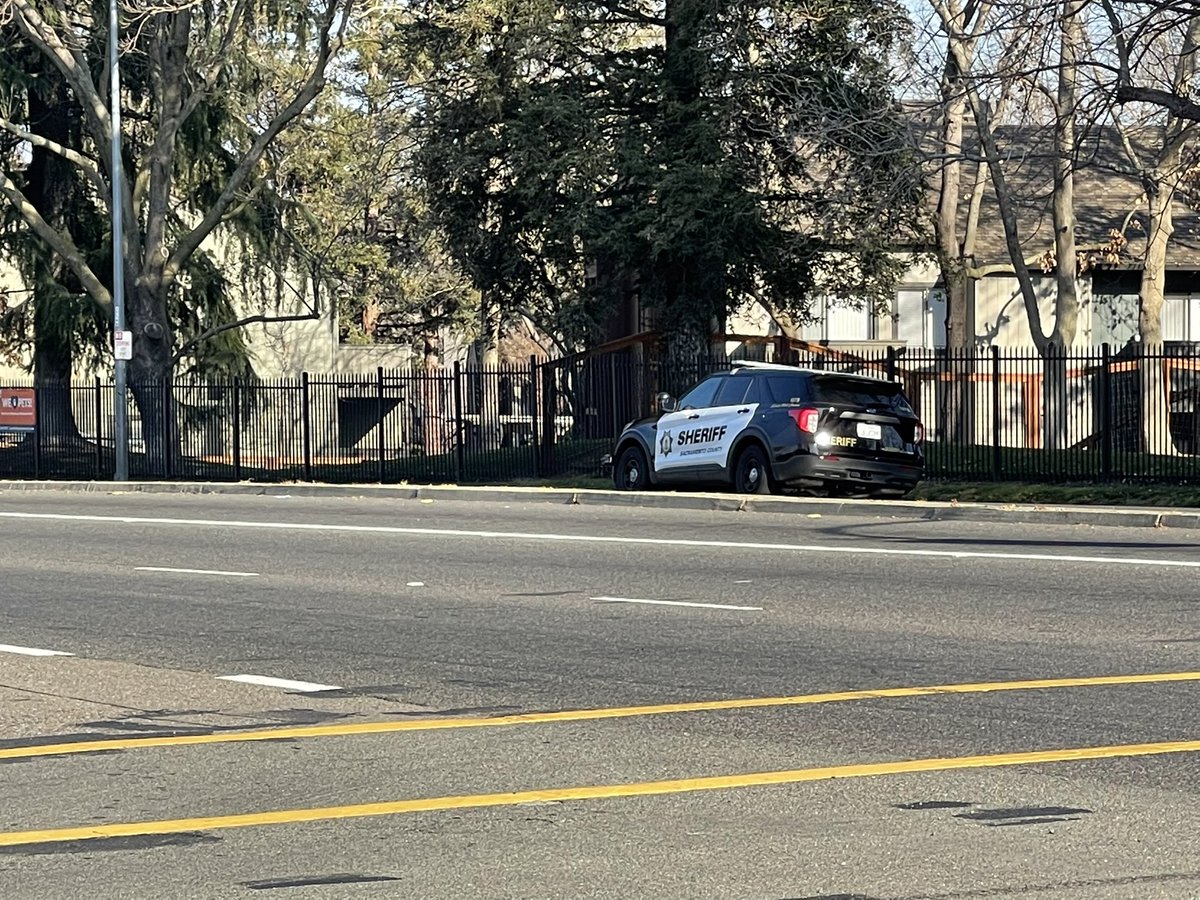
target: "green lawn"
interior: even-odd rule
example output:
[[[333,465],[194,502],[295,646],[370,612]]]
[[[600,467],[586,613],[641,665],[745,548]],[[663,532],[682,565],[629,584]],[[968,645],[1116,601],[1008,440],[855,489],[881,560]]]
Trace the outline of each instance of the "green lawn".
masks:
[[[1101,450],[1070,449],[1058,451],[1001,447],[999,455],[999,472],[995,471],[994,451],[992,447],[929,443],[926,447],[926,470],[928,477],[964,481],[985,480],[1039,482],[1077,482],[1115,480],[1175,481],[1200,478],[1200,456],[1165,456],[1137,453],[1112,452],[1107,464]]]

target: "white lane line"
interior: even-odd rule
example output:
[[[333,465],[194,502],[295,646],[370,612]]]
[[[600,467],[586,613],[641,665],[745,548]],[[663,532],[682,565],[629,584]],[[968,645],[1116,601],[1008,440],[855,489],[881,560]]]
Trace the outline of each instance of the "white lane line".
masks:
[[[1200,569],[1200,561],[1138,557],[1118,557],[952,550],[904,549],[893,547],[849,546],[841,544],[802,544],[562,534],[405,527],[250,521],[13,512],[0,512],[0,518],[222,528],[235,528],[294,531],[389,534],[419,536],[477,538],[568,543],[665,546],[714,549],[777,551],[842,555],[939,558],[960,560],[973,559],[1138,566],[1145,567]]]
[[[695,602],[629,598],[601,596],[590,598],[593,600],[614,603],[623,603],[688,607],[728,610],[757,611],[763,611],[762,607],[715,604]]]
[[[10,653],[36,657],[53,657],[58,656],[67,657],[75,655],[67,652],[46,649],[0,644],[0,652]]]
[[[341,690],[339,686],[276,678],[268,676],[245,674],[228,676],[217,676],[221,680],[278,688],[296,692],[310,693],[335,690]]]
[[[240,577],[258,577],[259,573],[215,570],[207,570],[165,567],[145,567],[135,567],[136,571],[183,574]]]

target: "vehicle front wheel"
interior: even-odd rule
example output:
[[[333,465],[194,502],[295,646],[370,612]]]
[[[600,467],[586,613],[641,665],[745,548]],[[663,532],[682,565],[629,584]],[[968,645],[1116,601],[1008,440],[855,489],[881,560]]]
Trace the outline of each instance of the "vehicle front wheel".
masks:
[[[635,445],[628,447],[621,453],[613,470],[614,484],[618,490],[637,491],[647,490],[650,486],[649,477],[649,466],[646,455],[640,447]]]
[[[770,494],[771,490],[769,468],[763,450],[756,445],[750,445],[739,455],[734,474],[734,488],[737,493],[752,494]]]

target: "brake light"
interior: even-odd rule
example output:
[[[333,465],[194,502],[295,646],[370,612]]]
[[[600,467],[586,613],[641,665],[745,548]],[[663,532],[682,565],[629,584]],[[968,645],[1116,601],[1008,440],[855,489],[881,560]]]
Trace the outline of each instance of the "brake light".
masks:
[[[810,434],[815,434],[817,430],[820,417],[820,411],[813,408],[804,408],[802,409],[788,409],[789,414],[793,419],[801,430]]]

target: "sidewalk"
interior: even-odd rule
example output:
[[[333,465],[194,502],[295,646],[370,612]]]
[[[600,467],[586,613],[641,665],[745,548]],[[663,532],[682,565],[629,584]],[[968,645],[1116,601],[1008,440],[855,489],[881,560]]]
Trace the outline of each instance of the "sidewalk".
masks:
[[[356,497],[460,501],[531,502],[787,514],[815,517],[847,516],[944,521],[952,520],[1061,525],[1200,529],[1200,509],[905,501],[852,500],[691,492],[658,492],[634,493],[611,490],[512,486],[336,485],[300,483],[269,484],[202,482],[98,482],[0,481],[0,494],[46,491],[117,494],[127,493],[204,494],[277,496],[282,495],[335,498]]]

